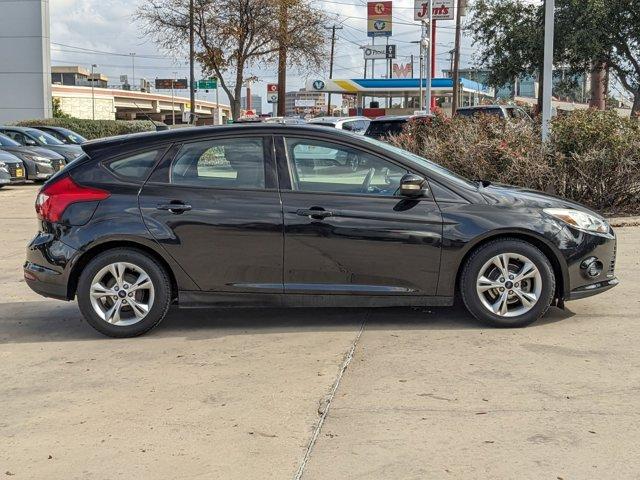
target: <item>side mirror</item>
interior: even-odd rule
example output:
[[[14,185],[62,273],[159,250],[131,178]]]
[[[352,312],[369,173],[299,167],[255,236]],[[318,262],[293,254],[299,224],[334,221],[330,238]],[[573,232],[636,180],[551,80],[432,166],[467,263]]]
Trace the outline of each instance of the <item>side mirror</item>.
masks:
[[[401,178],[399,190],[400,194],[403,196],[414,198],[425,197],[428,193],[428,185],[426,180],[419,175],[408,173]]]

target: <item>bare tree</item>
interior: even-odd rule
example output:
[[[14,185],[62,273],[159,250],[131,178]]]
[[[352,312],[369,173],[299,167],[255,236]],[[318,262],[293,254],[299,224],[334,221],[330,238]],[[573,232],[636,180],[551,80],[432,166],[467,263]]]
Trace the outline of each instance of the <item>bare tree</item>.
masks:
[[[289,65],[300,71],[311,71],[319,69],[325,61],[326,38],[323,27],[326,21],[326,13],[311,6],[310,0],[195,0],[194,8],[196,47],[196,58],[202,64],[203,74],[218,77],[221,86],[230,99],[233,118],[237,119],[240,114],[240,101],[243,85],[249,80],[258,80],[257,76],[246,77],[248,68],[266,68],[276,64],[280,37],[284,35]],[[184,45],[188,44],[189,26],[189,0],[147,0],[137,9],[136,18],[144,24],[144,33],[166,51],[176,55],[184,52]],[[280,6],[284,1],[288,10],[287,29],[281,29],[279,19]]]

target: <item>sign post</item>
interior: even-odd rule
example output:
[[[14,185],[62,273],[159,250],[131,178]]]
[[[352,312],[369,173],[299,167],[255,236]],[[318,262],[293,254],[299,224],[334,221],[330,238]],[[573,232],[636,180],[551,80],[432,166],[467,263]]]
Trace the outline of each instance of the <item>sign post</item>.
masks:
[[[368,14],[367,19],[368,23],[367,36],[372,38],[372,43],[374,46],[376,37],[388,37],[392,35],[392,1],[369,1],[367,4],[367,10]],[[371,78],[375,78],[375,60],[371,59],[372,69],[372,73]]]

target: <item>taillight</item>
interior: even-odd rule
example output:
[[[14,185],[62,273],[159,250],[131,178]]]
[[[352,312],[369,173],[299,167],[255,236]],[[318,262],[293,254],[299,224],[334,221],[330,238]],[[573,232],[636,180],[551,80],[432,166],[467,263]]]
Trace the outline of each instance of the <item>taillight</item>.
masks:
[[[68,175],[53,183],[45,186],[38,194],[35,207],[38,217],[42,220],[54,223],[60,220],[66,208],[70,205],[76,203],[96,201],[104,200],[110,196],[109,192],[95,188],[81,186],[75,183]]]

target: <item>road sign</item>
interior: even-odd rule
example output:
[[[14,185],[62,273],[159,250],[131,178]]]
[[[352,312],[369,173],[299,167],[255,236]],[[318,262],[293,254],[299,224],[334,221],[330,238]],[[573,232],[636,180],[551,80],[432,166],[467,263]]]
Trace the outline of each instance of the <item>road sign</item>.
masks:
[[[454,0],[432,0],[432,20],[450,20],[454,19]],[[419,21],[428,21],[428,1],[422,0],[414,0],[414,20]]]
[[[213,78],[211,79],[199,80],[197,83],[197,87],[198,89],[207,90],[215,90],[217,87],[217,79]]]
[[[396,57],[396,45],[371,45],[363,48],[364,56],[364,60],[383,59],[388,59]]]
[[[277,93],[278,91],[278,84],[267,84],[267,93]]]
[[[278,94],[277,92],[275,93],[268,92],[267,95],[267,103],[278,103]]]
[[[368,11],[368,31],[367,35],[371,37],[388,36],[392,36],[392,1],[371,1],[367,3]]]
[[[158,89],[170,90],[172,89],[188,89],[188,83],[187,79],[155,79],[155,88]]]

